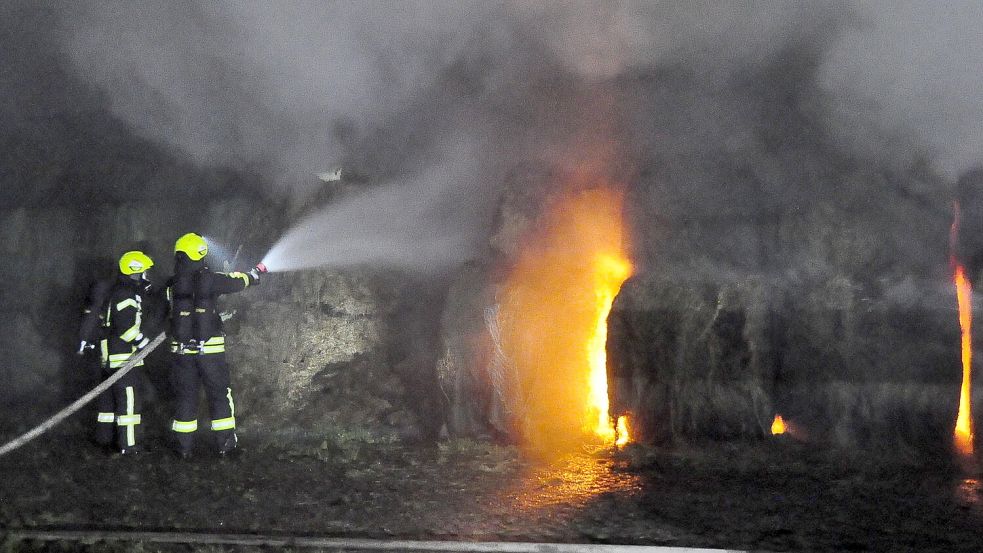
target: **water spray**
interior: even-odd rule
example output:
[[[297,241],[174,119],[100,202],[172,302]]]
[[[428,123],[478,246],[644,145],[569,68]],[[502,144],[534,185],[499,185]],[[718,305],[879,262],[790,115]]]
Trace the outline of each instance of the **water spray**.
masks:
[[[209,247],[209,254],[210,254],[222,259],[226,271],[233,271],[242,250],[242,245],[238,246],[235,253],[230,260],[229,252],[230,250],[214,239],[208,236],[203,235]],[[269,270],[266,264],[260,262],[247,272],[255,279],[258,280],[260,275],[267,274]]]
[[[474,197],[462,190],[459,184],[473,179],[473,168],[466,150],[449,157],[445,165],[433,167],[429,171],[365,188],[357,194],[343,196],[297,222],[280,238],[262,258],[262,263],[271,273],[328,267],[339,269],[370,265],[424,273],[446,269],[468,258],[473,253],[474,231],[473,214],[460,206],[469,206]],[[342,169],[315,174],[321,182],[328,183],[343,180]]]
[[[213,258],[222,260],[226,270],[230,270],[234,265],[242,246],[239,247],[234,255],[230,255],[230,248],[227,247],[222,243],[208,235],[202,235],[208,246],[208,252]]]

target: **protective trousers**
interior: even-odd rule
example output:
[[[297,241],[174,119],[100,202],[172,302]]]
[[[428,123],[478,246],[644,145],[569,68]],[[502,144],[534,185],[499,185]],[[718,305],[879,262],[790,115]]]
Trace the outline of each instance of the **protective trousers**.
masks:
[[[141,411],[140,375],[135,368],[125,375],[110,388],[97,397],[97,421],[96,440],[100,445],[112,445],[115,433],[116,446],[120,449],[132,448],[139,443],[138,431],[141,421]],[[107,378],[112,375],[115,369],[104,369],[103,376]]]
[[[211,426],[219,451],[224,452],[235,448],[237,441],[235,430],[235,409],[230,386],[230,376],[224,352],[191,354],[175,353],[173,357],[172,383],[176,398],[176,413],[172,426],[180,451],[191,452],[194,434],[198,427],[197,417],[200,385],[204,384],[206,398],[211,419]]]

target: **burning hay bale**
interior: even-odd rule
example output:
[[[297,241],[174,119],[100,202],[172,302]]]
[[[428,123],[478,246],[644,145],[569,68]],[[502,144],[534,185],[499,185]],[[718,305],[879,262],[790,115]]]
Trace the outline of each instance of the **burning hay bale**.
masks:
[[[764,435],[773,415],[769,393],[770,369],[763,354],[766,350],[760,304],[753,301],[758,290],[754,282],[715,287],[707,283],[681,282],[651,275],[639,275],[625,283],[610,313],[607,349],[613,413],[631,413],[634,438],[641,441],[658,442],[681,438],[744,438]]]
[[[651,442],[685,439],[753,438],[767,435],[776,412],[790,420],[793,438],[850,447],[881,448],[904,452],[948,450],[958,395],[958,334],[952,310],[938,308],[945,303],[944,288],[919,287],[908,281],[867,285],[844,278],[798,283],[782,288],[755,280],[723,284],[687,281],[652,275],[638,275],[627,282],[615,302],[609,321],[608,367],[612,388],[612,412],[632,412],[634,439]]]
[[[808,438],[853,447],[897,447],[923,449],[936,452],[947,451],[958,398],[959,376],[958,326],[954,310],[946,307],[955,302],[946,286],[933,287],[906,279],[865,284],[844,280],[806,287],[803,282],[773,300],[776,356],[775,400],[781,411],[808,427]]]

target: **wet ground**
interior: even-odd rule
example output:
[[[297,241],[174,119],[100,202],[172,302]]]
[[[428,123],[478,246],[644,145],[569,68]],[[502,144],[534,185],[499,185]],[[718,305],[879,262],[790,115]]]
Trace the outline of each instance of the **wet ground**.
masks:
[[[196,531],[384,538],[644,544],[782,551],[983,551],[983,492],[979,477],[948,463],[880,461],[776,439],[754,444],[585,450],[546,464],[526,458],[517,449],[467,441],[453,441],[429,448],[370,443],[356,437],[335,437],[313,446],[244,446],[240,456],[228,460],[205,454],[184,462],[161,450],[135,458],[108,456],[80,439],[62,435],[56,439],[38,440],[0,460],[0,526],[9,530],[20,528]],[[20,541],[7,538],[0,551],[51,550],[124,551],[134,546],[109,542],[79,543]],[[192,547],[139,543],[140,551],[189,551]],[[206,546],[203,551],[240,551],[230,547]]]

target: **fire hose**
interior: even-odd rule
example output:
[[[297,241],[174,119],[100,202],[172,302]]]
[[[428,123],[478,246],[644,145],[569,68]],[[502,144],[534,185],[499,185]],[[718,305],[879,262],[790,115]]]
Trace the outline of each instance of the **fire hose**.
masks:
[[[0,457],[25,444],[49,430],[109,388],[124,376],[164,341],[166,333],[162,332],[152,340],[149,344],[139,351],[112,375],[104,381],[74,402],[31,430],[0,447]]]

